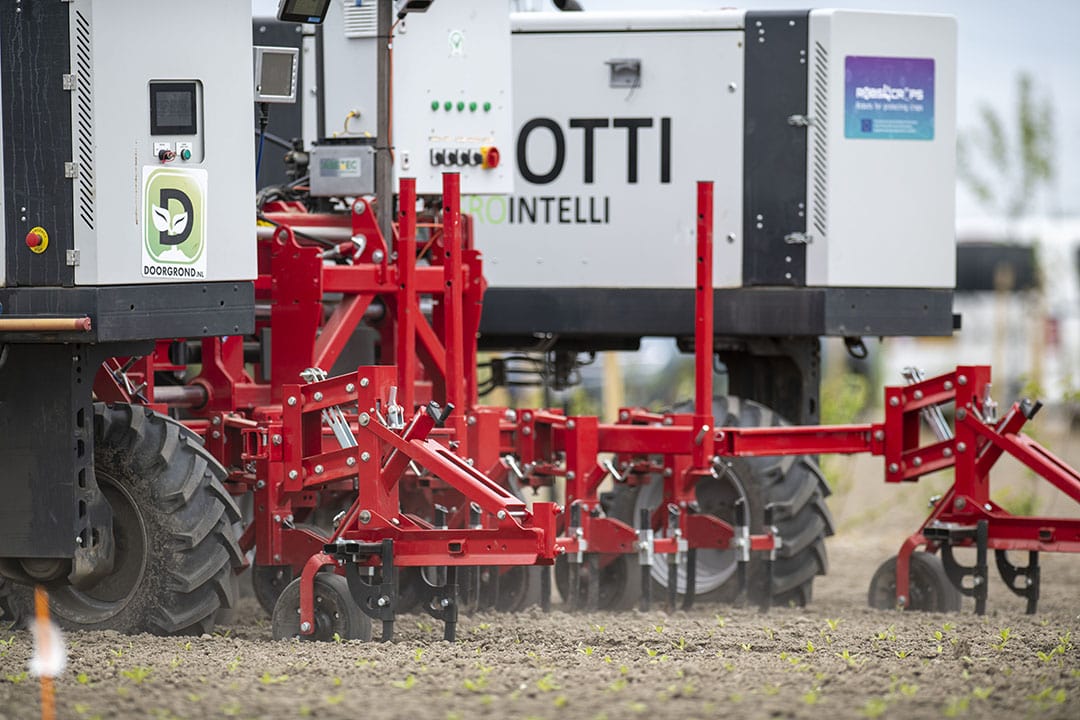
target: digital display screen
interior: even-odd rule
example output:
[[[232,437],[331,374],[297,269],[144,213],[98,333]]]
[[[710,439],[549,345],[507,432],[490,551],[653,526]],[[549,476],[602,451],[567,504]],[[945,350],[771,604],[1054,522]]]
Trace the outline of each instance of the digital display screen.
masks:
[[[295,55],[290,52],[273,52],[263,51],[261,65],[261,76],[259,80],[259,91],[261,95],[289,97],[294,94],[293,81],[293,66]]]
[[[278,19],[287,22],[312,23],[321,23],[324,19],[327,12],[330,0],[282,0],[279,6]]]
[[[196,82],[172,82],[168,83],[150,83],[150,107],[151,135],[192,135],[197,133]]]

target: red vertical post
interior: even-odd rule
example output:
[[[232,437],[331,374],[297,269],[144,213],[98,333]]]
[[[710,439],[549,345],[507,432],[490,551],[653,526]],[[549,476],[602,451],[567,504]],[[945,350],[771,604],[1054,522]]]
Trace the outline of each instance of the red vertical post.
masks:
[[[463,443],[458,451],[467,456],[466,440],[461,421],[466,408],[464,368],[463,315],[463,257],[460,206],[460,175],[456,173],[444,173],[443,178],[444,286],[443,290],[444,324],[443,343],[446,351],[445,374],[446,402],[456,407],[451,423],[457,430],[457,439]]]
[[[405,418],[411,418],[415,410],[415,384],[417,376],[416,328],[419,311],[416,292],[416,187],[414,178],[401,178],[399,193],[399,228],[397,264],[399,285],[397,295],[396,340],[396,351],[398,402],[404,408]]]
[[[695,469],[709,468],[714,450],[714,420],[712,411],[713,391],[713,338],[714,328],[713,257],[712,243],[713,225],[713,183],[697,182],[697,239],[695,303],[695,395],[693,464]]]

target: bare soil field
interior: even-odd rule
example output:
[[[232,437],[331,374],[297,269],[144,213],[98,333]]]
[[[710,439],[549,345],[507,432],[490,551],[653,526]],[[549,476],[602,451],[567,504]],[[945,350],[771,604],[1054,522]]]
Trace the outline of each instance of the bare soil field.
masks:
[[[806,608],[775,607],[765,615],[753,608],[700,604],[690,612],[577,613],[528,611],[517,615],[489,614],[461,618],[457,643],[443,642],[441,624],[421,615],[399,617],[397,639],[391,644],[351,642],[319,644],[272,640],[270,623],[253,599],[245,598],[234,622],[210,636],[187,638],[128,637],[112,633],[68,634],[69,666],[56,685],[59,718],[413,718],[420,720],[515,718],[772,718],[1080,717],[1080,556],[1042,555],[1042,598],[1037,616],[1024,615],[1024,601],[1010,593],[992,571],[987,615],[975,617],[972,600],[965,598],[962,613],[947,615],[869,610],[866,591],[874,571],[926,517],[926,499],[948,487],[948,477],[931,478],[916,485],[890,486],[883,483],[880,457],[829,458],[825,467],[837,492],[829,501],[840,533],[829,540],[830,572],[815,581],[813,602]],[[24,631],[0,632],[0,720],[40,718],[37,681],[26,673],[32,638]],[[1021,501],[1040,515],[1076,515],[1076,505],[1014,466],[995,485],[995,499]],[[1080,440],[1070,432],[1049,427],[1046,442],[1075,466],[1080,462]]]
[[[349,718],[369,716],[442,720],[473,718],[708,718],[734,714],[740,717],[1080,717],[1080,558],[1044,555],[1043,598],[1038,615],[1023,615],[1023,602],[994,579],[986,617],[974,616],[970,599],[961,614],[943,615],[870,610],[866,605],[867,583],[877,565],[900,540],[852,533],[831,540],[831,572],[816,582],[814,603],[808,608],[775,608],[766,614],[752,608],[710,605],[686,613],[544,614],[535,608],[518,615],[486,614],[462,619],[457,643],[442,642],[441,627],[424,616],[402,617],[397,640],[390,644],[351,642],[319,644],[272,640],[269,624],[253,601],[247,600],[236,623],[202,638],[127,637],[113,633],[77,633],[68,635],[69,665],[57,684],[58,718]],[[25,631],[0,635],[0,719],[39,717],[37,682],[25,674],[32,641]]]

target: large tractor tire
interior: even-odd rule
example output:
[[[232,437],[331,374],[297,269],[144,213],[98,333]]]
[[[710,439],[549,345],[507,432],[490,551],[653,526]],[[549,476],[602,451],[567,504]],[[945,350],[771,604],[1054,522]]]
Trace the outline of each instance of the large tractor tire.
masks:
[[[164,635],[205,633],[237,602],[237,580],[233,569],[243,563],[233,524],[240,521],[240,512],[222,484],[226,476],[224,468],[205,450],[199,437],[176,421],[140,406],[95,404],[94,451],[96,480],[112,509],[115,551],[113,572],[88,588],[61,586],[49,589],[52,615],[63,628]]]
[[[804,606],[811,600],[813,578],[828,571],[825,537],[834,534],[834,523],[824,500],[830,492],[817,465],[810,456],[793,456],[738,458],[721,458],[716,467],[718,477],[700,481],[696,489],[701,512],[711,514],[735,525],[735,502],[743,497],[749,509],[750,531],[755,534],[764,533],[764,508],[770,504],[774,506],[774,523],[783,542],[773,567],[772,604]],[[699,550],[697,554],[696,597],[701,600],[734,601],[738,592],[735,551]],[[771,410],[755,402],[730,396],[715,398],[713,412],[719,427],[767,427],[788,424]],[[662,480],[658,478],[637,487],[617,486],[610,514],[635,527],[642,508],[655,509],[662,499]],[[763,553],[752,553],[748,575],[748,601],[758,604],[765,598],[767,579]],[[668,583],[668,567],[663,556],[657,556],[651,570],[655,597],[664,597]],[[680,567],[677,577],[679,594],[685,590],[685,567]]]

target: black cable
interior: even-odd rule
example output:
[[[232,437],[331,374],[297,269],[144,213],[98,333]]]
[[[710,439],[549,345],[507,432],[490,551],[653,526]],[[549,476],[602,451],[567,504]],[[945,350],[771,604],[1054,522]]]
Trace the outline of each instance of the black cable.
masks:
[[[295,228],[289,228],[296,236],[303,240],[309,240],[314,243],[318,243],[324,247],[337,247],[337,243],[332,240],[326,240],[325,237],[316,237],[305,232],[301,232]],[[262,213],[256,213],[255,216],[260,220],[270,223],[273,227],[278,228],[284,227],[281,222],[275,222]]]

